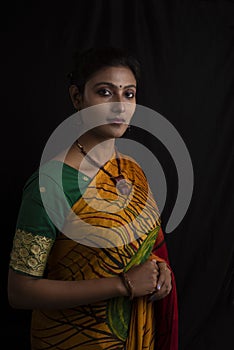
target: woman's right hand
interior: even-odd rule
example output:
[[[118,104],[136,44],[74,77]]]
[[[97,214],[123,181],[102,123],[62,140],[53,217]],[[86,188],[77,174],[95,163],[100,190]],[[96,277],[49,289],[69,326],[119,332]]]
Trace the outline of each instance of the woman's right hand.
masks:
[[[146,295],[151,294],[155,292],[157,284],[159,272],[159,268],[156,260],[149,260],[144,263],[133,267],[126,273],[126,274],[128,278],[131,283],[133,290],[133,295],[134,297],[138,297]]]

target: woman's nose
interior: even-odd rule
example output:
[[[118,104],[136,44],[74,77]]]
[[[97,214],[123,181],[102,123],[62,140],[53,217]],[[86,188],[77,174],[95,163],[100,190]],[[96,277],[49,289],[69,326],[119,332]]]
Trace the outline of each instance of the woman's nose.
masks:
[[[123,102],[119,100],[115,102],[112,102],[112,109],[111,107],[112,112],[117,113],[124,113],[125,111],[125,106],[124,102]]]

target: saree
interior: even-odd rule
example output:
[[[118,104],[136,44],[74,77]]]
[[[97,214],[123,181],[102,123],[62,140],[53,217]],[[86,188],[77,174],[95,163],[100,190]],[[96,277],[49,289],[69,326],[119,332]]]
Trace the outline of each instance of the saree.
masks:
[[[142,169],[134,160],[121,154],[119,159],[123,175],[130,187],[130,193],[122,194],[114,184],[109,175],[118,176],[119,165],[115,157],[104,165],[106,172],[100,170],[84,190],[81,196],[73,205],[66,218],[63,229],[57,237],[52,247],[48,258],[46,270],[46,277],[50,279],[75,281],[99,278],[109,278],[118,276],[122,272],[126,272],[134,266],[153,258],[159,261],[164,261],[169,265],[168,255],[162,230],[159,212]],[[31,337],[32,350],[43,349],[76,349],[85,350],[100,349],[141,350],[146,349],[177,350],[177,304],[175,279],[172,271],[172,290],[168,296],[160,301],[152,302],[148,296],[135,298],[131,300],[127,297],[111,298],[107,300],[63,310],[32,310]]]

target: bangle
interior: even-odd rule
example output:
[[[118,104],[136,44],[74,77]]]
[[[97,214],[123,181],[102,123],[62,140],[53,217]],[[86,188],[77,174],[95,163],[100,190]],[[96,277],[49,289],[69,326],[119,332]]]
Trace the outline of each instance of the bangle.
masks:
[[[119,276],[121,279],[128,292],[128,297],[129,295],[130,300],[132,300],[134,296],[133,290],[133,286],[126,273],[125,272],[121,272],[119,275]]]

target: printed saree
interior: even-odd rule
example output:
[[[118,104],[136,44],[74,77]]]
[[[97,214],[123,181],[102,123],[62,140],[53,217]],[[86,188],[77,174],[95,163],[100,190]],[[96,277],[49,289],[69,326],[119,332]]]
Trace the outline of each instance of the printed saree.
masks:
[[[100,170],[84,191],[81,197],[75,202],[67,216],[62,230],[56,239],[50,252],[47,264],[47,275],[48,279],[71,280],[82,280],[109,277],[114,277],[123,271],[127,271],[132,267],[154,257],[159,261],[165,261],[169,264],[166,246],[160,224],[159,212],[151,193],[145,176],[141,169],[131,158],[121,155],[120,162],[123,175],[130,185],[130,193],[126,195],[121,194],[111,180],[108,174],[118,177],[118,166],[115,157],[105,164],[106,173]],[[131,300],[127,297],[118,297],[95,303],[64,310],[34,310],[32,316],[31,335],[32,349],[73,349],[88,350],[97,349],[141,350],[146,349],[177,350],[177,303],[175,279],[172,271],[172,290],[167,297],[159,301],[151,302],[147,296]]]

